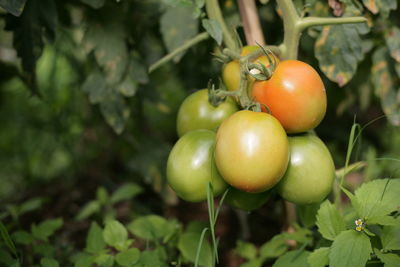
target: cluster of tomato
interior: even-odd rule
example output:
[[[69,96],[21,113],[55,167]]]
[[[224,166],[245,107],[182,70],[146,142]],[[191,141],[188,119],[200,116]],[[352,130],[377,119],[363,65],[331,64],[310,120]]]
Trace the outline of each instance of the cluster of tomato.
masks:
[[[278,63],[270,79],[261,81],[249,78],[249,96],[263,106],[263,112],[256,112],[248,110],[239,110],[234,99],[228,98],[216,108],[208,102],[208,90],[200,90],[187,97],[181,105],[177,118],[177,130],[180,138],[170,153],[167,164],[167,180],[172,189],[184,200],[195,202],[206,200],[207,195],[207,186],[211,181],[214,195],[219,195],[230,186],[226,200],[232,206],[246,210],[256,209],[266,202],[272,191],[277,191],[284,199],[297,204],[309,204],[322,201],[330,193],[335,175],[334,163],[328,150],[322,141],[310,131],[320,123],[326,113],[326,92],[319,74],[308,64],[295,60],[286,60]],[[229,91],[238,90],[240,81],[240,67],[238,61],[230,61],[223,69],[223,81]],[[242,56],[254,51],[255,47],[243,47]],[[269,62],[265,55],[255,60],[268,66]]]

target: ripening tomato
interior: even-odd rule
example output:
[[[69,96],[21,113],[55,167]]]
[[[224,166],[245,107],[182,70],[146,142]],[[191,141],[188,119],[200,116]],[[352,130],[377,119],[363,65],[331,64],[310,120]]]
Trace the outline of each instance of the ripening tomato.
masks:
[[[243,110],[233,114],[222,123],[217,132],[215,154],[215,161],[219,171],[222,176],[227,183],[236,188],[243,191],[256,193],[265,191],[275,185],[281,178],[286,170],[289,158],[289,153],[288,140],[285,131],[277,119],[266,113]]]
[[[321,202],[330,193],[335,176],[335,169],[333,161],[329,151],[323,142],[317,136],[310,134],[289,137],[290,153],[290,163],[284,176],[277,186],[278,193],[285,199],[296,204],[308,204]]]
[[[314,128],[319,125],[325,115],[327,103],[326,93],[324,85],[318,73],[309,65],[303,62],[295,60],[287,60],[279,63],[275,71],[270,79],[265,81],[257,81],[253,84],[252,91],[252,95],[255,100],[267,106],[274,117],[278,119],[288,133],[295,133],[304,132]]]
[[[267,202],[271,195],[271,190],[268,190],[264,192],[258,193],[250,193],[244,192],[234,188],[235,187],[231,187],[228,193],[227,193],[225,201],[231,206],[235,208],[247,211],[251,211],[259,208],[265,204]]]
[[[239,89],[240,83],[240,65],[238,61],[234,60],[233,60],[224,65],[222,73],[222,79],[228,91],[234,91]],[[245,56],[255,51],[260,48],[257,46],[244,46],[241,52],[241,56]],[[267,57],[265,56],[260,56],[256,60],[252,61],[255,63],[260,62],[267,67],[269,66],[269,61]],[[253,78],[249,76],[250,81],[250,85],[253,82]]]
[[[171,151],[167,163],[167,180],[172,189],[176,192],[178,196],[187,201],[194,202],[199,202],[207,199],[207,186],[210,181],[213,186],[213,192],[215,196],[220,194],[228,187],[218,172],[214,162],[213,157],[215,142],[215,132],[208,130],[195,130],[186,134],[178,140]]]
[[[203,129],[216,130],[223,120],[230,116],[232,114],[238,111],[238,107],[232,98],[228,98],[222,103],[216,107],[210,104],[208,100],[208,89],[203,89],[198,91],[197,91],[187,97],[180,106],[177,117],[177,132],[179,137],[190,131],[198,129]]]

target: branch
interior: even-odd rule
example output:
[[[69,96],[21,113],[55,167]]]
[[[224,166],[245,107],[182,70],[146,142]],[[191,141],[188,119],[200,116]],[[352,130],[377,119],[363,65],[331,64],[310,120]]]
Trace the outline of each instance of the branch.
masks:
[[[259,44],[263,46],[265,45],[265,42],[256,7],[255,0],[238,0],[239,9],[243,24],[247,45],[254,45]]]
[[[211,36],[206,32],[204,32],[197,35],[193,38],[187,41],[181,46],[177,48],[170,53],[163,57],[159,60],[151,65],[148,70],[149,74],[150,73],[171,60],[177,55],[182,52],[197,44],[198,43],[207,39]]]
[[[297,27],[302,31],[307,28],[309,27],[318,26],[329,25],[344,24],[363,23],[368,21],[365,17],[358,16],[360,17],[342,17],[334,18],[336,17],[329,18],[311,17],[307,17],[300,20]]]

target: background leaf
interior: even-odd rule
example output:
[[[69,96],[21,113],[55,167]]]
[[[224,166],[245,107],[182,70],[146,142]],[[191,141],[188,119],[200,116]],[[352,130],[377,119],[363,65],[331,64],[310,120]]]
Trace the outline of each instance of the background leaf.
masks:
[[[323,267],[329,264],[329,255],[330,249],[327,247],[323,247],[315,250],[308,256],[308,262],[310,265],[310,267]]]
[[[15,16],[20,16],[24,8],[26,1],[27,0],[0,0],[0,6]]]
[[[102,235],[103,230],[101,228],[96,222],[92,222],[87,236],[86,242],[86,246],[85,250],[91,253],[97,253],[102,251],[105,247],[105,242],[103,238],[103,233]]]
[[[295,250],[293,251],[287,252],[287,253],[277,259],[277,260],[273,265],[273,267],[289,267],[287,266],[296,267],[306,267],[310,266],[307,261],[307,259],[310,254],[310,252],[303,250]]]
[[[61,218],[57,218],[59,219],[53,219],[47,220],[43,222],[38,225],[34,224],[31,227],[31,231],[33,236],[37,239],[44,241],[48,241],[48,238],[52,235],[53,235],[55,231],[61,228],[63,224],[63,219]]]
[[[398,267],[400,264],[400,256],[396,254],[392,253],[383,253],[379,250],[375,248],[374,251],[377,257],[384,263],[384,267]]]
[[[120,250],[124,248],[128,237],[128,233],[124,226],[119,222],[115,220],[112,220],[107,222],[103,231],[103,236],[104,240],[107,244]]]
[[[217,43],[219,45],[223,44],[222,43],[223,38],[223,34],[221,29],[217,21],[209,19],[203,19],[202,21],[202,25],[204,28]]]
[[[390,11],[396,9],[397,7],[397,1],[393,0],[363,0],[363,3],[368,9],[370,11],[374,14],[380,13],[384,17],[388,17]]]
[[[199,233],[189,232],[191,233],[186,233],[182,234],[179,238],[178,244],[178,248],[181,253],[185,259],[193,263],[195,262],[197,250],[201,234]],[[208,241],[205,238],[202,243],[200,255],[199,260],[199,266],[212,266],[213,257],[211,247]]]
[[[400,250],[400,225],[395,225],[397,226],[384,226],[381,235],[381,240],[383,249],[390,250]]]
[[[318,211],[317,216],[317,221],[316,223],[318,227],[319,232],[321,233],[323,237],[329,240],[334,240],[336,236],[346,229],[345,227],[345,223],[344,219],[335,206],[329,200],[325,200],[321,205]]]
[[[369,258],[372,251],[371,243],[369,239],[364,233],[353,230],[348,230],[340,233],[335,239],[331,247],[329,255],[329,266],[334,267],[364,267],[366,263]]]

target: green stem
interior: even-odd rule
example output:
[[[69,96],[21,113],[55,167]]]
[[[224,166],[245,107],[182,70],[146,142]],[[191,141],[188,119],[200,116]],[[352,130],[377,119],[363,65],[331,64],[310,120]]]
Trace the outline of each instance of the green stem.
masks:
[[[159,60],[151,65],[149,68],[149,73],[153,72],[155,70],[171,60],[177,55],[182,52],[197,44],[198,43],[208,39],[210,37],[208,33],[204,32],[197,35],[193,38],[187,41],[181,46],[177,48],[170,53],[163,57]]]
[[[228,28],[223,18],[221,10],[219,5],[218,0],[206,0],[206,11],[209,18],[218,22],[221,29],[223,33],[223,38],[225,46],[230,49],[234,51],[238,51],[240,49],[239,48],[236,41],[231,32]]]
[[[307,17],[300,20],[298,24],[298,28],[302,31],[307,28],[309,27],[318,26],[331,25],[344,24],[363,23],[367,22],[367,18],[359,16],[361,17],[347,17],[329,18],[311,17]]]

